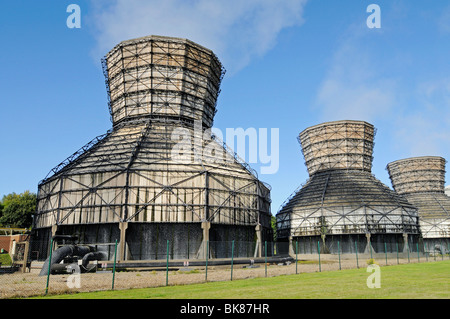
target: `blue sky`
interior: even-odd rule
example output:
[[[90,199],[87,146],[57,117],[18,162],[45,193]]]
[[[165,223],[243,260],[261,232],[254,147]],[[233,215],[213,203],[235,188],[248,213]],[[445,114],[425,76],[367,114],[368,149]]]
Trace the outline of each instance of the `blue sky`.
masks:
[[[92,139],[111,128],[106,92],[100,59],[118,42],[131,38],[154,34],[188,38],[213,50],[227,69],[221,88],[214,126],[224,132],[228,128],[279,128],[279,171],[275,174],[258,176],[272,186],[272,214],[276,213],[282,203],[308,176],[297,137],[304,128],[326,121],[349,119],[369,121],[377,128],[372,173],[386,185],[391,186],[385,166],[391,161],[412,156],[437,155],[450,160],[450,1],[389,0],[350,0],[346,1],[300,0],[195,1],[167,0],[163,1],[117,0],[75,1],[49,0],[45,1],[3,1],[0,13],[1,62],[0,85],[0,195],[28,190],[36,193],[38,183],[51,169]],[[368,29],[366,7],[373,2],[381,7],[381,29]],[[81,29],[69,29],[66,24],[68,4],[79,4],[81,11]],[[250,163],[259,173],[260,163]]]

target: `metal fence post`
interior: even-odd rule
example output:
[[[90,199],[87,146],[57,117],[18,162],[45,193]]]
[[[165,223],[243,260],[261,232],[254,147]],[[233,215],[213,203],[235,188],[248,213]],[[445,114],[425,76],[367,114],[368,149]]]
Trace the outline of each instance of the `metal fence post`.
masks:
[[[337,242],[338,246],[338,250],[339,264],[339,270],[341,270],[341,264],[340,249],[340,243],[339,241]]]
[[[357,268],[359,269],[358,255],[357,242],[356,240],[355,242],[355,248],[356,256]]]
[[[296,242],[296,274],[298,274],[298,239]]]
[[[397,264],[399,264],[399,256],[398,245],[398,241],[396,244],[397,259]]]
[[[436,251],[434,247],[433,250],[434,261],[436,261]]]
[[[53,247],[53,237],[51,238],[50,249],[49,260],[47,276],[47,280],[45,292],[45,295],[47,295],[48,291],[49,283],[49,279],[51,271],[51,263]]]
[[[209,247],[209,240],[207,240],[206,247],[207,245],[206,252],[206,260],[205,275],[205,281],[207,281],[207,277],[208,263]]]
[[[387,266],[387,247],[386,242],[384,242],[385,252],[385,263]]]
[[[233,279],[233,268],[234,252],[234,239],[232,242],[232,249],[231,264],[231,282]]]
[[[116,265],[117,248],[118,242],[116,238],[115,245],[115,249],[114,258],[113,269],[112,286],[112,290],[114,290],[115,277]]]
[[[416,247],[417,245],[417,252],[418,262],[420,263],[419,247],[418,243],[417,242]]]
[[[169,240],[167,240],[166,258],[166,286],[168,286],[168,277],[169,261]]]
[[[318,242],[318,251],[319,265],[319,272],[321,272],[321,267],[320,252],[320,239]]]
[[[410,247],[409,249],[409,244],[407,241],[407,249],[408,263],[410,263],[410,253],[409,255],[410,251],[409,253]]]
[[[265,277],[267,277],[267,241],[265,241]]]

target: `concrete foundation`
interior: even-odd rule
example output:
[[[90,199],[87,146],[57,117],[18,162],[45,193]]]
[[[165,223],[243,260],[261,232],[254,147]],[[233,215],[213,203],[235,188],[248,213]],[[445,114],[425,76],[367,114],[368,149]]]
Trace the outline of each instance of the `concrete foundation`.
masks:
[[[423,246],[419,241],[418,235],[405,236],[402,234],[371,234],[368,236],[365,234],[346,234],[344,235],[327,235],[324,240],[321,236],[292,237],[290,241],[289,253],[292,257],[295,253],[297,247],[297,254],[318,254],[319,244],[320,244],[320,254],[353,254],[357,252],[360,254],[381,253],[398,253],[405,253],[408,251],[417,251],[417,243],[419,243],[419,251],[423,251]],[[287,254],[287,251],[282,252]]]

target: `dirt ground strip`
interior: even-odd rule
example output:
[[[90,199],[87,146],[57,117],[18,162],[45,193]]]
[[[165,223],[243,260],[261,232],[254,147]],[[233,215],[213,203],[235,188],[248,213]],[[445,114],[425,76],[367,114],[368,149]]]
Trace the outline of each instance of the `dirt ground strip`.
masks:
[[[113,276],[112,272],[85,273],[77,276],[68,274],[58,275],[50,275],[48,293],[52,294],[99,291],[112,289],[112,282]],[[0,275],[0,298],[26,297],[44,294],[47,282],[47,276],[39,276],[39,269],[32,268],[31,272]],[[146,270],[120,271],[115,273],[114,280],[114,290],[166,286],[166,273],[165,269],[154,270],[148,269]],[[297,270],[294,262],[288,265],[272,264],[267,264],[267,277],[300,273],[339,270],[339,260],[322,260],[319,266],[318,261],[300,261],[297,265]],[[168,285],[184,285],[205,282],[205,267],[189,267],[180,269],[169,269]],[[265,264],[257,264],[255,268],[248,268],[249,265],[234,265],[233,270],[233,280],[261,277],[266,276],[266,269]],[[231,265],[224,266],[208,266],[207,280],[211,282],[216,281],[227,281],[231,279]],[[357,267],[356,260],[342,260],[340,264],[341,269],[351,269]],[[367,267],[367,260],[359,260],[358,264],[360,268]],[[388,260],[388,265],[396,265],[398,260]],[[386,265],[385,260],[375,260],[381,266]],[[408,263],[408,259],[399,259],[400,264]]]

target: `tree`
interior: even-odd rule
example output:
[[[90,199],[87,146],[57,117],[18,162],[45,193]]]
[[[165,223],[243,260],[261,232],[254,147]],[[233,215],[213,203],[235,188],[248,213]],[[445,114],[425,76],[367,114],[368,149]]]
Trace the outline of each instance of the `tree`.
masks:
[[[272,215],[271,218],[271,225],[273,232],[273,240],[276,241],[277,239],[277,232],[276,217]]]
[[[23,194],[18,194],[12,193],[4,196],[0,204],[3,208],[1,210],[2,214],[0,216],[0,224],[4,226],[16,227],[23,228],[27,228],[31,226],[32,222],[32,215],[35,211],[37,203],[37,195],[26,190]]]

